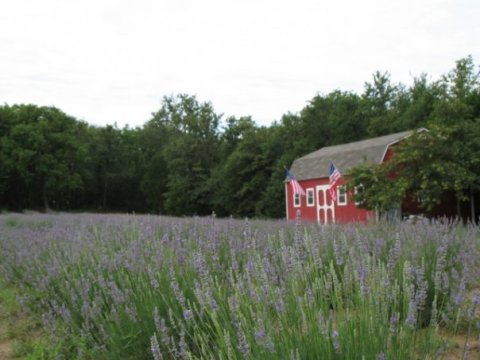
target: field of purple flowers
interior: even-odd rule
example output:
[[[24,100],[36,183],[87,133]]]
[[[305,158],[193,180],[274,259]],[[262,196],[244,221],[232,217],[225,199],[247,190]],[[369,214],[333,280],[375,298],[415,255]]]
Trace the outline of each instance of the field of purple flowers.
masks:
[[[58,358],[81,359],[405,359],[443,358],[449,343],[442,335],[447,329],[450,334],[462,333],[466,340],[461,352],[465,356],[472,352],[468,345],[478,340],[480,332],[480,231],[478,227],[444,223],[390,224],[321,227],[311,224],[207,218],[186,219],[150,216],[67,214],[47,215],[8,215],[0,215],[0,277],[20,290],[19,301],[35,315],[41,317]]]

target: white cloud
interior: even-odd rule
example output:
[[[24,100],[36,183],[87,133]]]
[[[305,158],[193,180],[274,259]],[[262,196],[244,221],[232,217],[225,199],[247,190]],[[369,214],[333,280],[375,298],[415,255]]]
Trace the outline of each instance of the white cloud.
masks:
[[[471,53],[478,64],[480,53],[478,49],[480,5],[469,0],[335,1],[300,0],[296,1],[246,0],[239,2],[219,1],[87,0],[81,2],[53,0],[19,0],[3,2],[0,6],[0,101],[10,103],[35,103],[41,105],[54,105],[75,116],[96,124],[112,123],[142,125],[159,106],[163,96],[181,92],[197,95],[200,101],[211,101],[217,111],[229,115],[252,115],[257,122],[267,124],[289,111],[299,111],[317,92],[326,93],[335,89],[361,91],[375,70],[390,71],[393,81],[409,83],[412,76],[425,72],[435,78],[453,68],[455,61]]]

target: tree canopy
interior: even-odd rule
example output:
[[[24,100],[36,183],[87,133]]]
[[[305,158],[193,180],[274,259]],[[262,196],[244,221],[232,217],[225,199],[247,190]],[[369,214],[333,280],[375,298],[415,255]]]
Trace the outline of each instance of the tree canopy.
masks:
[[[417,132],[396,146],[393,158],[380,166],[359,166],[351,171],[352,180],[349,187],[360,187],[364,190],[357,194],[357,199],[365,208],[386,211],[400,203],[407,194],[419,200],[419,205],[428,213],[440,202],[442,195],[448,192],[453,193],[458,200],[466,200],[474,192],[480,191],[480,116],[478,104],[480,99],[479,73],[475,71],[472,59],[468,57],[457,62],[455,69],[431,86],[430,94],[428,95],[425,77],[414,83],[414,93],[420,90],[422,101],[429,98],[429,112],[425,112],[422,121],[427,126],[428,131]]]
[[[209,102],[200,102],[194,95],[182,94],[164,97],[160,107],[142,127],[120,129],[116,126],[94,127],[54,107],[43,107],[31,104],[0,105],[0,208],[9,210],[36,209],[148,212],[176,215],[206,215],[214,212],[220,216],[247,216],[280,218],[284,216],[284,169],[296,158],[321,147],[355,141],[390,133],[427,127],[430,131],[419,133],[398,147],[394,161],[384,167],[361,167],[352,171],[353,183],[363,185],[363,206],[385,209],[399,200],[407,191],[423,199],[426,208],[433,207],[440,191],[451,190],[460,197],[468,195],[468,191],[479,188],[480,115],[480,92],[478,71],[470,56],[457,61],[454,68],[439,79],[433,80],[425,73],[415,77],[411,86],[395,83],[388,72],[376,72],[360,94],[338,90],[325,94],[316,94],[299,112],[285,114],[270,126],[258,126],[250,116],[223,118]],[[393,182],[389,176],[394,168],[398,177]]]

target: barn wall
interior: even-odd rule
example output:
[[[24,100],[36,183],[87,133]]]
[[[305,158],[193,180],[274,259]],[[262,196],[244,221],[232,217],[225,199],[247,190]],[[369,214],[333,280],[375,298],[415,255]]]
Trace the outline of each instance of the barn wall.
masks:
[[[293,206],[293,192],[291,186],[287,183],[287,208],[288,220],[294,220],[298,209],[301,211],[301,216],[302,220],[317,221],[317,198],[315,193],[317,185],[328,185],[330,179],[326,178],[321,178],[319,179],[303,180],[299,181],[303,189],[307,192],[307,189],[313,188],[314,192],[314,206],[311,207],[306,204],[307,200],[305,195],[301,197],[301,206],[297,208]],[[339,205],[335,201],[335,217],[336,223],[345,223],[358,222],[365,223],[375,218],[374,212],[358,208],[352,198],[352,193],[351,191],[347,193],[347,205]],[[338,181],[338,185],[343,185],[349,180],[343,177]]]
[[[469,201],[458,204],[455,195],[451,192],[446,191],[442,196],[438,205],[433,208],[427,215],[425,210],[421,208],[417,199],[410,195],[406,196],[401,205],[401,215],[404,219],[411,215],[426,215],[432,218],[454,218],[459,217],[466,221],[471,216],[471,205]],[[383,163],[389,161],[394,155],[394,151],[397,144],[389,146],[385,154]],[[393,179],[397,176],[394,172],[389,176]]]
[[[426,211],[420,207],[417,201],[411,196],[407,197],[402,204],[402,213],[403,217],[407,217],[410,215],[416,215],[421,214],[433,218],[447,218],[452,219],[459,218],[463,220],[464,222],[472,220],[472,208],[471,199],[464,201],[457,202],[457,199],[455,195],[452,191],[446,191],[442,196],[438,205],[433,208],[428,214],[425,214]],[[476,220],[478,220],[478,211],[477,199],[474,199],[474,205],[473,203]],[[480,198],[480,197],[477,193],[477,197]]]
[[[348,223],[355,222],[366,223],[370,221],[375,219],[375,212],[363,209],[362,209],[357,206],[352,198],[353,196],[353,190],[347,192],[347,204],[343,206],[335,204],[335,214],[337,223]],[[348,182],[348,178],[343,177],[339,180],[338,185],[343,185]]]
[[[288,184],[287,192],[288,196],[288,220],[294,220],[296,216],[297,210],[300,210],[302,219],[314,221],[317,221],[316,208],[316,198],[313,207],[306,207],[307,198],[303,196],[301,198],[301,207],[297,208],[293,206],[294,201],[293,196],[293,192],[291,186]],[[308,188],[313,188],[315,192],[315,186],[324,183],[324,179],[313,179],[309,180],[303,180],[299,181],[300,184],[306,193]],[[328,184],[328,179],[326,179],[326,180]]]
[[[397,145],[395,144],[390,146],[389,146],[386,151],[384,155],[382,163],[383,162],[387,162],[393,157],[394,153],[394,147]]]

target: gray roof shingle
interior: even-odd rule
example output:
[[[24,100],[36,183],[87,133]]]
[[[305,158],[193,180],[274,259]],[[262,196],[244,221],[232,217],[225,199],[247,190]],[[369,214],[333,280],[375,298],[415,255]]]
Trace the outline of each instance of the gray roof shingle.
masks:
[[[388,145],[395,143],[411,135],[413,131],[402,132],[374,138],[350,143],[332,146],[322,148],[295,160],[292,165],[291,170],[297,180],[302,180],[327,177],[329,176],[329,164],[332,160],[341,174],[346,174],[352,168],[361,164],[379,164],[382,160]]]

